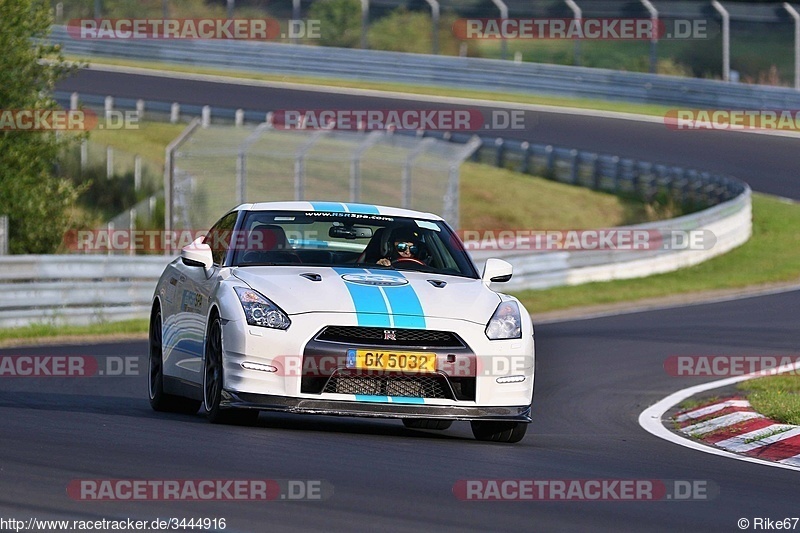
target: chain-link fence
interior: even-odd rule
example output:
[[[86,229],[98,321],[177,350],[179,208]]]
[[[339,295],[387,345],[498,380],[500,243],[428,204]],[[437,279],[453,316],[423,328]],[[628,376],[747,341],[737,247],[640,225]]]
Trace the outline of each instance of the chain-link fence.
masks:
[[[478,138],[465,144],[455,144],[435,139],[393,134],[385,131],[359,132],[327,130],[307,131],[274,129],[268,122],[255,127],[212,126],[195,129],[169,157],[172,162],[168,179],[172,184],[167,207],[167,227],[171,229],[207,228],[229,209],[241,203],[269,201],[316,200],[366,203],[397,206],[440,214],[457,228],[459,215],[459,167],[480,145]]]

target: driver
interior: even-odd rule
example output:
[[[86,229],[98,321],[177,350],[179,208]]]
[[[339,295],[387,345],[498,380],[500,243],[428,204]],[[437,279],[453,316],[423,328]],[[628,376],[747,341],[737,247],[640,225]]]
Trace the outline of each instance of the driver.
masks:
[[[416,232],[412,230],[400,230],[394,232],[392,236],[392,246],[389,252],[389,256],[381,258],[376,263],[382,266],[390,266],[395,262],[405,260],[422,263],[418,256],[420,245],[420,235]]]

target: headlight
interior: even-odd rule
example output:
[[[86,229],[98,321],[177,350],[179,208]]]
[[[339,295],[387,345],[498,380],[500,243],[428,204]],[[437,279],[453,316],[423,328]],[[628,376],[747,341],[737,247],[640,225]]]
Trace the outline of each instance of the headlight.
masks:
[[[521,320],[519,308],[516,302],[512,301],[507,301],[500,304],[497,308],[487,326],[485,332],[486,336],[491,340],[514,339],[521,338]]]
[[[251,289],[236,286],[235,290],[240,300],[245,314],[248,325],[264,327],[285,330],[291,325],[291,321],[285,313],[271,301],[256,291]]]

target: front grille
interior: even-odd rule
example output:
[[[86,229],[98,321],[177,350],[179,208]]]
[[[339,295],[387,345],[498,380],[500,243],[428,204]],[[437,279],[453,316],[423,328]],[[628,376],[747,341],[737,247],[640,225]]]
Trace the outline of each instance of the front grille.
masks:
[[[365,344],[383,346],[439,347],[444,348],[465,348],[465,345],[458,336],[451,332],[420,329],[401,329],[353,326],[327,326],[317,335],[316,340],[322,341],[353,344]],[[395,340],[386,339],[393,336]]]
[[[456,399],[446,377],[440,374],[435,374],[414,376],[374,375],[352,374],[339,370],[334,373],[328,381],[323,390],[324,393],[330,393],[385,396],[427,398]]]

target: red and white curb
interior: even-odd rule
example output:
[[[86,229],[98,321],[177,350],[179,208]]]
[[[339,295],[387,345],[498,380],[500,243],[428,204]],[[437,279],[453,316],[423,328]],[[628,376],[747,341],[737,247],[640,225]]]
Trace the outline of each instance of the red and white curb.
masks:
[[[800,426],[775,422],[756,412],[747,400],[739,398],[732,398],[681,412],[673,418],[681,433],[700,440],[707,444],[735,453],[776,462],[787,465],[800,467]]]
[[[711,390],[728,386],[760,376],[755,374],[727,378],[677,391],[644,410],[640,415],[638,421],[641,427],[655,436],[675,444],[718,456],[785,469],[800,471],[800,448],[791,455],[785,449],[788,445],[797,446],[800,430],[796,425],[784,430],[782,423],[768,431],[760,431],[777,424],[754,411],[746,401],[739,398],[727,400],[682,413],[677,416],[694,414],[678,421],[682,429],[691,428],[688,432],[683,431],[679,434],[670,430],[674,422],[665,415],[683,401],[696,395]],[[777,373],[800,369],[800,363],[780,367],[774,371]],[[742,432],[725,436],[724,430],[737,424]],[[694,439],[688,435],[693,431],[701,440],[705,434],[709,442]],[[717,441],[714,435],[724,435]],[[747,437],[744,433],[754,433]],[[721,441],[725,446],[718,446]]]

